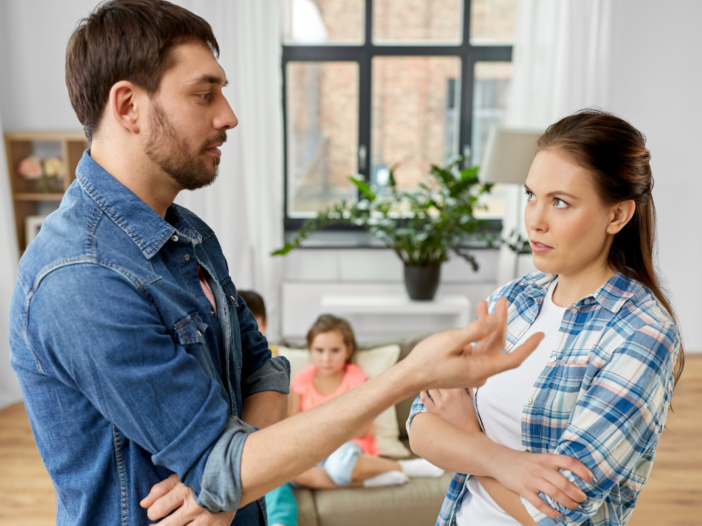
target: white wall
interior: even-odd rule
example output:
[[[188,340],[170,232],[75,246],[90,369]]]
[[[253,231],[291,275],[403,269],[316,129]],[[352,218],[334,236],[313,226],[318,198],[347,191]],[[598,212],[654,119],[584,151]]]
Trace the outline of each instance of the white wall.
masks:
[[[94,0],[3,0],[0,4],[0,81],[0,106],[2,110],[2,124],[5,131],[29,130],[81,130],[81,126],[74,113],[69,101],[64,76],[65,50],[69,38],[78,21],[87,15],[98,2]]]
[[[701,160],[702,130],[702,70],[699,66],[702,47],[702,33],[699,29],[699,22],[702,18],[702,2],[695,0],[618,0],[613,3],[612,63],[610,103],[611,109],[637,127],[647,136],[655,182],[654,197],[658,215],[659,262],[661,273],[666,279],[680,320],[688,352],[702,352],[702,214],[700,199],[702,193]]]

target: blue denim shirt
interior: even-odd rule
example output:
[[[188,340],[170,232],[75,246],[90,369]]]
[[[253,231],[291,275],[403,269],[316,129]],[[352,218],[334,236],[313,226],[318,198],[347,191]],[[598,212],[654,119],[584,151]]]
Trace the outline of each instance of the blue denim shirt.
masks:
[[[241,497],[240,457],[247,434],[256,430],[240,421],[243,399],[260,391],[289,391],[289,365],[283,358],[272,358],[266,340],[232,282],[219,244],[212,230],[193,213],[175,204],[168,208],[165,220],[94,161],[87,150],[77,168],[77,179],[66,192],[59,210],[50,215],[21,259],[10,314],[11,363],[17,374],[38,448],[57,491],[57,525],[119,524],[123,526],[150,524],[145,511],[138,505],[154,485],[174,473],[195,492],[199,504],[213,511],[237,511]],[[263,499],[239,510],[233,524],[265,524],[265,505]],[[197,272],[197,263],[205,270],[216,301],[216,312],[202,291]]]

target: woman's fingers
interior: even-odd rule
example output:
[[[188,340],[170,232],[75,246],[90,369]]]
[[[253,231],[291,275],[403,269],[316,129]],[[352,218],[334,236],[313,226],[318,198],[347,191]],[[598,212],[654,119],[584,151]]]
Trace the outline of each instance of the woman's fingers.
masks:
[[[564,469],[570,471],[589,484],[594,484],[595,479],[591,470],[586,467],[583,463],[578,460],[566,455],[554,455],[553,461],[555,466],[560,469]]]
[[[140,502],[140,506],[144,508],[149,508],[158,499],[172,490],[179,482],[178,475],[174,473],[166,479],[153,486],[148,496]]]
[[[539,497],[538,493],[530,491],[526,491],[523,496],[536,508],[544,514],[557,521],[559,517],[563,517],[564,516],[551,507],[543,500]]]
[[[542,492],[568,509],[575,510],[576,506],[584,499],[573,499],[569,496],[556,485],[561,483],[559,482],[556,484],[550,482],[549,480],[545,479],[540,490]]]
[[[428,391],[421,391],[420,394],[420,399],[426,408],[431,412],[435,407],[434,401],[429,397]]]

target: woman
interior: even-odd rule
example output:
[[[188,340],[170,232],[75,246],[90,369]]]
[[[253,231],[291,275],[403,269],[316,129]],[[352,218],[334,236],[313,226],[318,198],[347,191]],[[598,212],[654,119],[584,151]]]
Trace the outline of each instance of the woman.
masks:
[[[674,385],[683,370],[684,356],[672,309],[659,284],[653,265],[655,210],[651,193],[653,182],[644,136],[622,119],[600,111],[584,110],[550,126],[541,138],[524,188],[528,199],[524,218],[538,272],[518,279],[497,290],[478,309],[479,318],[494,310],[504,322],[504,347],[507,353],[538,331],[545,334],[538,348],[518,369],[498,375],[470,394],[463,390],[423,392],[415,402],[408,424],[412,450],[437,466],[456,472],[438,520],[437,525],[478,526],[553,524],[623,525],[629,520],[639,494],[649,474],[671,400]]]

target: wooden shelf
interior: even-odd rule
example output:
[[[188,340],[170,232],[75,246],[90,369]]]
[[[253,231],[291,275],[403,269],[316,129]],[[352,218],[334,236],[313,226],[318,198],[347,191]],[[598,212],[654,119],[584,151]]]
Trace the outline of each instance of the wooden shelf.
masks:
[[[8,171],[12,192],[14,212],[17,236],[20,253],[24,252],[28,243],[26,230],[27,218],[31,216],[45,215],[52,205],[42,204],[60,201],[63,197],[63,190],[67,189],[75,178],[75,170],[88,144],[83,132],[75,131],[43,131],[37,132],[19,131],[5,133],[4,137],[7,157]],[[54,143],[62,158],[65,166],[65,173],[62,179],[58,181],[52,181],[52,192],[44,193],[39,191],[41,182],[36,180],[27,180],[17,173],[17,169],[21,161],[36,152],[35,148],[44,151],[47,145],[38,145],[34,143]]]
[[[14,200],[19,201],[54,201],[56,200],[60,201],[63,197],[64,193],[24,193],[20,194],[15,194],[13,197]]]
[[[5,133],[5,139],[11,141],[68,141],[87,142],[87,140],[84,133],[79,131],[50,131],[34,132],[28,131],[24,132],[21,131],[17,132],[11,132]]]

